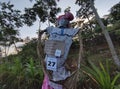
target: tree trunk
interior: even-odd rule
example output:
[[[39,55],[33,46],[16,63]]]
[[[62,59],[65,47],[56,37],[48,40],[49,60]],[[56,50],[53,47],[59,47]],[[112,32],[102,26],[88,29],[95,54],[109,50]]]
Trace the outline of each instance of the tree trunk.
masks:
[[[15,43],[14,41],[13,43],[18,54],[19,50],[17,48],[16,44]]]
[[[91,7],[93,10],[94,15],[95,13],[95,17],[99,24],[101,28],[106,39],[109,46],[109,48],[111,52],[113,59],[118,68],[120,69],[120,61],[118,57],[113,44],[108,32],[106,29],[106,28],[100,18],[96,10],[92,1],[93,0],[90,0]]]

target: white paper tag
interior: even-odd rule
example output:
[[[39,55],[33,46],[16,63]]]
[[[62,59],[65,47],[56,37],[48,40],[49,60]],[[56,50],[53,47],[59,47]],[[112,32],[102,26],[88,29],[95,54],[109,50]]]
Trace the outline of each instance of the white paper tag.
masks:
[[[61,50],[56,49],[55,54],[56,57],[60,57],[61,55]]]
[[[47,60],[47,69],[49,70],[56,71],[57,69],[57,59],[55,58],[48,57]]]

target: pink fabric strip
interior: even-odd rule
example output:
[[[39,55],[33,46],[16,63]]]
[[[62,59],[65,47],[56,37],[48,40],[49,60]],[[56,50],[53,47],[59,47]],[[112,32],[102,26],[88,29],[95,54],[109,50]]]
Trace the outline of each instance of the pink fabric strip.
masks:
[[[43,81],[42,88],[43,89],[55,89],[53,88],[49,85],[49,79],[46,73]]]

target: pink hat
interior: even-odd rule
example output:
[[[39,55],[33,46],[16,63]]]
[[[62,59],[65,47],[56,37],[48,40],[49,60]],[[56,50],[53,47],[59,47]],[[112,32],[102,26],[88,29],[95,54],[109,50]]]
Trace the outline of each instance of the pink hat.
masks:
[[[57,18],[58,22],[60,19],[65,19],[69,21],[72,21],[74,18],[73,14],[69,12],[67,12],[63,15],[61,15]]]
[[[57,18],[58,22],[60,19],[65,19],[65,15],[61,15]]]
[[[69,22],[73,20],[74,18],[73,14],[69,12],[65,12],[65,14],[64,15],[60,15],[57,19],[58,28],[59,27],[68,27],[69,26]]]
[[[65,15],[65,19],[68,19],[66,20],[72,21],[74,18],[73,14],[69,12],[66,12]]]

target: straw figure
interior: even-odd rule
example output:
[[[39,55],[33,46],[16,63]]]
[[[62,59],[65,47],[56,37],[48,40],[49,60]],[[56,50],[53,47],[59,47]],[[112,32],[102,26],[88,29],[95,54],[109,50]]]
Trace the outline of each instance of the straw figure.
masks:
[[[38,43],[38,54],[41,61],[42,67],[43,67],[44,77],[42,88],[43,89],[76,89],[76,85],[79,74],[79,69],[80,65],[79,65],[81,57],[81,52],[78,54],[80,54],[78,60],[77,58],[77,62],[70,62],[72,61],[67,59],[69,58],[67,58],[70,48],[70,47],[72,43],[72,39],[79,31],[80,33],[79,28],[70,28],[70,20],[71,22],[74,18],[73,14],[70,12],[70,8],[68,8],[65,10],[65,14],[58,17],[57,22],[57,27],[53,27],[53,26],[48,27],[44,30],[39,32]],[[45,40],[45,45],[43,46],[41,42],[41,35],[45,32],[49,34],[49,36],[47,40]]]

